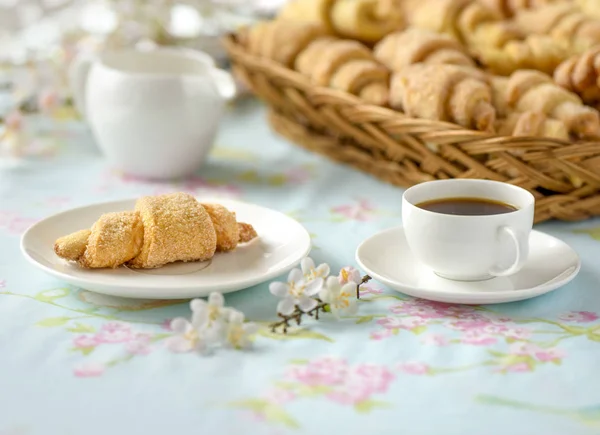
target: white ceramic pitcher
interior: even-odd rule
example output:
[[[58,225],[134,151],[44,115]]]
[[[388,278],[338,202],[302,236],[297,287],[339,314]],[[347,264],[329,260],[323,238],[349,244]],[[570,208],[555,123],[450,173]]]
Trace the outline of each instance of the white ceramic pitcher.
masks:
[[[236,90],[235,82],[229,73],[216,68],[211,57],[203,53],[190,50],[166,48],[156,48],[148,51],[129,50],[104,53],[95,58],[80,58],[72,64],[70,75],[76,106],[88,123],[101,149],[111,164],[129,174],[152,179],[169,179],[187,176],[194,172],[201,166],[214,141],[227,101],[234,97]]]

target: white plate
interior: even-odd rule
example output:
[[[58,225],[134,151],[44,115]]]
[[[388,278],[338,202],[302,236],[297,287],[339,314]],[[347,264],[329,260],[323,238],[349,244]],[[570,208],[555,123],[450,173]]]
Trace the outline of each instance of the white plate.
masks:
[[[85,270],[56,256],[53,250],[54,241],[59,237],[81,229],[88,228],[104,213],[134,209],[135,199],[96,204],[74,209],[54,215],[35,224],[25,232],[21,240],[21,249],[26,258],[35,266],[50,274],[75,286],[100,293],[131,298],[172,299],[203,297],[214,291],[226,293],[250,287],[282,275],[298,264],[310,252],[311,242],[309,234],[301,224],[281,213],[267,208],[231,200],[217,199],[213,201],[219,203],[236,212],[238,220],[252,224],[260,237],[232,252],[216,255],[211,261],[200,263],[176,263],[152,270],[134,270],[124,267],[113,269]],[[202,197],[202,201],[210,202],[211,200]]]
[[[468,304],[490,304],[512,302],[527,299],[547,293],[568,283],[578,274],[581,264],[579,257],[573,249],[559,239],[537,231],[532,231],[530,238],[530,252],[528,260],[523,269],[515,275],[476,282],[463,282],[447,280],[437,276],[413,257],[407,244],[403,227],[397,227],[380,232],[364,241],[356,250],[356,259],[361,268],[373,278],[395,290],[411,296],[440,302]]]

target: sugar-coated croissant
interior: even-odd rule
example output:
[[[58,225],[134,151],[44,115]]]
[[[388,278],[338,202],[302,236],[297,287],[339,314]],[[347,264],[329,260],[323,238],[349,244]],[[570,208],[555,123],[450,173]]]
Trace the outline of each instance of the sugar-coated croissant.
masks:
[[[235,214],[218,204],[201,204],[192,196],[182,193],[176,193],[159,196],[139,198],[134,211],[110,213],[102,215],[90,230],[82,230],[58,239],[54,247],[55,253],[62,258],[77,262],[83,268],[114,268],[127,263],[132,268],[155,268],[177,261],[203,261],[212,258],[216,251],[229,251],[235,248],[238,243],[244,243],[256,237],[256,233],[250,225],[238,223],[235,218]]]
[[[530,111],[543,113],[550,117],[564,122],[570,133],[581,137],[596,136],[600,127],[600,119],[598,111],[585,105],[577,95],[564,89],[556,84],[549,75],[533,70],[520,70],[513,73],[506,83],[506,100],[509,107],[518,112]]]
[[[564,3],[551,4],[529,11],[523,11],[516,15],[515,19],[520,28],[528,33],[532,33],[549,35],[559,40],[569,42],[572,50],[581,51],[591,47],[600,43],[600,21],[584,13],[577,5],[572,2],[562,2]]]
[[[571,57],[559,65],[554,72],[554,78],[555,82],[564,88],[579,95],[586,104],[596,106],[600,103],[600,45],[579,55]]]
[[[288,67],[292,67],[295,59],[300,52],[313,40],[318,37],[326,34],[326,29],[320,25],[302,22],[276,20],[270,21],[260,22],[246,29],[243,35],[243,42],[250,53],[271,59]]]
[[[492,103],[492,91],[484,73],[476,69],[454,65],[417,64],[408,66],[401,71],[393,75],[390,94],[390,105],[395,108],[404,111],[408,116],[434,120],[451,121],[464,127],[486,131],[493,131],[496,113]]]
[[[404,67],[417,63],[442,64],[451,64],[475,67],[475,62],[470,56],[465,48],[459,42],[447,35],[436,33],[432,31],[416,28],[410,28],[406,30],[389,34],[374,47],[374,54],[376,59],[393,71],[401,71]]]
[[[329,32],[341,37],[367,42],[377,42],[387,34],[404,27],[404,17],[402,5],[402,1],[398,0],[293,0],[286,3],[279,12],[278,18],[290,21],[308,22],[317,24],[325,28]]]
[[[514,112],[509,114],[507,118],[499,119],[496,125],[497,131],[499,135],[510,136],[543,137],[561,139],[567,141],[570,139],[569,133],[565,124],[560,120],[549,118],[545,113],[528,111],[522,113]]]

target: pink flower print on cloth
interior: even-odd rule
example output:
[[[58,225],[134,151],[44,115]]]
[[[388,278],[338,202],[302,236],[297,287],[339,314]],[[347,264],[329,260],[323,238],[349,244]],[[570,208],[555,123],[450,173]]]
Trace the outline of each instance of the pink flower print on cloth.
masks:
[[[323,358],[309,362],[306,366],[291,366],[288,372],[288,377],[296,380],[306,385],[336,385],[343,382],[348,371],[348,367],[345,361],[341,359],[333,358]]]
[[[103,343],[124,343],[129,341],[133,338],[133,334],[131,328],[129,324],[120,322],[110,322],[103,325],[100,330],[95,337],[98,342]]]
[[[446,337],[442,335],[438,334],[429,334],[423,337],[421,342],[424,344],[438,346],[445,346],[450,345],[450,340]]]
[[[594,322],[599,319],[599,316],[595,313],[587,311],[572,311],[560,315],[559,318],[560,319],[567,322],[586,323]]]
[[[104,364],[95,362],[86,362],[79,365],[74,369],[74,374],[75,376],[84,378],[89,377],[97,377],[101,376],[104,372],[106,368]]]
[[[406,362],[400,363],[397,367],[399,371],[403,372],[407,374],[416,375],[426,375],[430,373],[430,367],[426,364],[421,362],[413,361],[408,361]]]
[[[457,318],[455,319],[472,319],[474,320],[484,318],[473,307],[449,304],[419,299],[415,299],[392,306],[389,310],[396,314],[404,314],[412,316],[416,316],[426,319]]]
[[[101,342],[95,337],[97,336],[87,335],[82,335],[75,337],[73,340],[73,344],[75,348],[83,349],[84,348],[89,348],[97,346]]]
[[[387,317],[382,319],[377,320],[377,323],[385,328],[390,329],[399,329],[412,330],[418,327],[426,325],[426,320],[422,318],[418,317],[407,317],[403,318],[393,317]]]
[[[6,286],[6,281],[4,280],[0,280],[0,288],[5,288]]]
[[[462,336],[461,341],[462,343],[467,344],[479,346],[488,346],[497,343],[497,338],[491,335],[478,331],[468,331]]]
[[[137,333],[132,337],[131,341],[126,343],[125,347],[128,353],[135,355],[148,355],[152,351],[152,347],[150,346],[151,340],[151,335],[144,333]]]
[[[295,399],[296,397],[295,393],[291,391],[283,389],[278,388],[274,388],[267,392],[265,396],[266,400],[272,403],[281,405],[289,402]]]
[[[376,208],[371,204],[369,200],[365,199],[360,199],[354,204],[343,205],[332,208],[332,213],[339,215],[348,220],[352,220],[362,222],[373,220],[375,216]]]

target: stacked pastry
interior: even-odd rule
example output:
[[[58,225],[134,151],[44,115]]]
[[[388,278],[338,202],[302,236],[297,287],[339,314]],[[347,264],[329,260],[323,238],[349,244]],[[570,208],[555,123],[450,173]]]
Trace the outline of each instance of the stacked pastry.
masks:
[[[317,86],[327,86],[362,97],[367,102],[379,105],[387,105],[389,90],[389,72],[384,66],[377,62],[371,50],[360,42],[327,35],[324,27],[314,24],[296,21],[277,20],[263,23],[251,28],[246,35],[248,50],[252,53],[278,61],[305,75]],[[274,38],[282,38],[287,35],[287,44],[276,44]]]
[[[306,76],[315,86],[328,87],[358,96],[367,103],[390,107],[411,117],[451,122],[466,128],[502,135],[549,137],[564,140],[598,138],[600,134],[600,115],[596,109],[600,104],[600,19],[600,1],[582,0],[291,0],[276,19],[256,25],[242,33],[242,41],[250,53],[273,60]]]
[[[133,211],[116,212],[102,215],[94,224],[91,229],[85,229],[58,239],[54,247],[55,253],[62,258],[76,262],[83,268],[115,268],[124,264],[134,268],[157,268],[176,261],[203,261],[211,259],[217,251],[226,252],[235,249],[239,243],[245,243],[258,236],[251,225],[237,222],[235,214],[219,204],[201,204],[193,197],[183,192],[165,195],[139,198]]]

